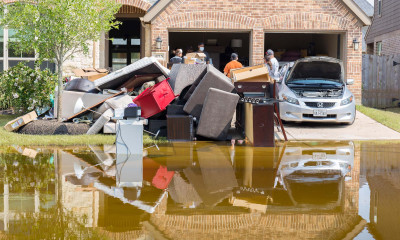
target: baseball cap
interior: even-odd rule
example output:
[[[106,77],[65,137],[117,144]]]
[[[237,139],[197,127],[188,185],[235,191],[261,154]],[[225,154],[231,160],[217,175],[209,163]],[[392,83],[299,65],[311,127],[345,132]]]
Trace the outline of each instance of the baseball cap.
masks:
[[[268,50],[267,50],[266,54],[269,55],[274,55],[274,51],[270,49]]]
[[[238,54],[234,53],[231,54],[231,59],[235,59],[238,58]]]

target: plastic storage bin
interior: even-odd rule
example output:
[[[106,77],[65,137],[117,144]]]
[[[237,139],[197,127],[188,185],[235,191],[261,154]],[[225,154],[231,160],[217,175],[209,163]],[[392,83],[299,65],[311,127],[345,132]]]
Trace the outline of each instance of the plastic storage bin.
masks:
[[[148,118],[160,112],[164,111],[169,104],[174,100],[175,96],[173,91],[168,82],[168,79],[167,79],[149,88],[148,88],[133,100],[137,105],[141,107],[142,113],[142,118]]]

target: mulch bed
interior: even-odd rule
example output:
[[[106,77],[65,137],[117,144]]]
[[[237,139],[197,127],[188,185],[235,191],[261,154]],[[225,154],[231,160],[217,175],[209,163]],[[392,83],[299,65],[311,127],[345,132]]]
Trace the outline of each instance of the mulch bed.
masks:
[[[78,124],[69,122],[59,122],[56,120],[35,120],[20,128],[18,132],[23,134],[42,135],[75,135],[86,134],[91,125],[83,123]]]

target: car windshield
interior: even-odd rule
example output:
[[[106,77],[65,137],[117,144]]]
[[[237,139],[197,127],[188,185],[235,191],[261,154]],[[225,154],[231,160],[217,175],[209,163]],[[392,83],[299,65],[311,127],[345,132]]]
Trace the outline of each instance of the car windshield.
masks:
[[[319,61],[313,61],[309,62],[301,62],[294,66],[292,73],[290,77],[287,81],[288,84],[297,85],[329,85],[338,86],[343,84],[341,66],[339,63]]]

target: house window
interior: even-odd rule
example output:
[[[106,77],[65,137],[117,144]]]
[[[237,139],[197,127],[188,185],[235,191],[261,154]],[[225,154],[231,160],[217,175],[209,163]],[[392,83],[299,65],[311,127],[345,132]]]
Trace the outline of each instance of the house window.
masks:
[[[382,14],[382,0],[378,0],[378,15],[381,16]]]
[[[34,68],[35,63],[36,59],[35,52],[22,52],[14,50],[12,46],[18,43],[14,36],[16,31],[11,29],[6,29],[0,28],[0,72],[16,65],[20,62],[26,62],[27,66]],[[55,70],[55,64],[45,61],[40,67],[41,69],[48,68],[54,72]]]
[[[382,54],[382,42],[376,42],[376,55],[381,56]]]

